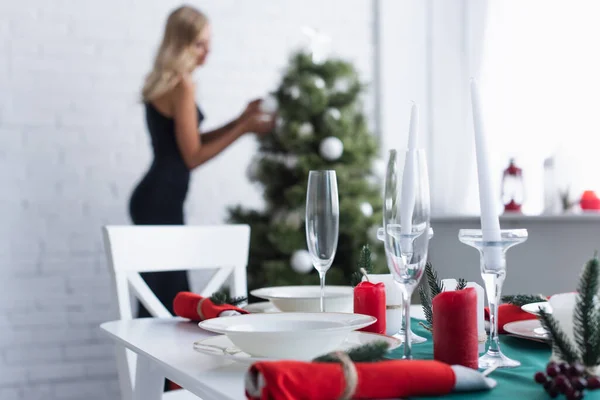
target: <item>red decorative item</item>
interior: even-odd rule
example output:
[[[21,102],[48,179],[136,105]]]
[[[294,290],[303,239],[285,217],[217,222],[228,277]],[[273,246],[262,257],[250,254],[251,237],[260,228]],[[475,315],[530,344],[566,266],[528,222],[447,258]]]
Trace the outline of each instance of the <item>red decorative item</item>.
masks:
[[[535,315],[522,310],[521,307],[516,305],[506,303],[499,305],[497,318],[498,320],[498,333],[503,334],[507,333],[503,328],[505,324],[518,321],[538,319]],[[487,306],[484,310],[485,315],[485,319],[489,321],[489,309]]]
[[[582,195],[580,202],[580,206],[582,210],[593,211],[600,210],[600,198],[598,198],[595,192],[591,190],[586,190]]]
[[[175,315],[195,321],[200,321],[213,318],[218,317],[221,312],[228,310],[232,310],[237,311],[242,314],[247,314],[247,311],[237,307],[228,304],[216,305],[207,297],[203,297],[197,294],[189,292],[179,292],[176,296],[173,302],[173,306]]]
[[[384,283],[377,283],[375,284],[368,281],[361,281],[354,289],[354,313],[369,315],[377,318],[377,321],[373,324],[359,330],[362,331],[381,334],[385,334],[386,330],[386,306],[385,287]]]
[[[478,338],[477,315],[477,292],[473,287],[460,290],[443,292],[435,296],[432,301],[434,359],[452,365],[460,365],[474,369],[478,369]]]
[[[505,212],[521,212],[521,208],[524,200],[524,186],[523,182],[522,169],[516,166],[514,159],[511,159],[508,167],[503,171],[502,186],[502,201],[505,208]]]
[[[322,400],[351,398],[343,396],[347,384],[342,365],[338,363],[326,363],[291,361],[257,362],[251,366],[249,372],[250,379],[246,379],[246,398],[252,400],[278,400],[307,399]],[[432,360],[390,360],[377,362],[359,362],[354,364],[357,374],[357,384],[351,399],[375,399],[410,398],[422,396],[441,396],[451,393],[456,384],[456,375],[451,366]],[[259,390],[251,390],[249,386],[259,386]],[[260,385],[250,382],[262,382]]]

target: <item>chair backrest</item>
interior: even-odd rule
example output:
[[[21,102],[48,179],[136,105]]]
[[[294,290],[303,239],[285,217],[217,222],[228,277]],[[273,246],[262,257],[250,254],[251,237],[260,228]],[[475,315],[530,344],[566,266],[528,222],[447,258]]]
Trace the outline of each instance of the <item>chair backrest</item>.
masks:
[[[210,278],[199,294],[209,296],[219,289],[228,281],[231,296],[247,296],[247,285],[246,270],[249,252],[250,230],[249,225],[215,225],[209,226],[130,225],[126,226],[103,226],[103,237],[120,319],[133,319],[131,299],[133,293],[154,317],[166,318],[172,316],[169,312],[152,292],[141,276],[140,272],[217,269],[216,273]],[[135,359],[134,354],[123,349],[117,352],[117,360],[122,393],[131,393],[132,383],[135,372]]]

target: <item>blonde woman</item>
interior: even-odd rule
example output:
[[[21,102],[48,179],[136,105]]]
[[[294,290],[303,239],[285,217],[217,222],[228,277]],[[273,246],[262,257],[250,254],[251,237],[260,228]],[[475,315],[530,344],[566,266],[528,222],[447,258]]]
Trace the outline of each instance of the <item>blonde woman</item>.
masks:
[[[173,11],[168,18],[163,39],[157,54],[152,71],[147,76],[142,93],[148,129],[151,137],[154,159],[148,171],[132,193],[129,206],[130,214],[133,224],[148,225],[184,225],[184,203],[188,189],[191,170],[202,165],[219,154],[244,134],[252,132],[262,136],[273,130],[273,119],[265,118],[259,110],[260,100],[250,102],[241,115],[223,127],[200,134],[199,126],[204,117],[195,102],[195,88],[191,75],[194,69],[204,64],[210,51],[210,26],[204,14],[190,6],[183,6]],[[145,273],[144,278],[161,302],[172,312],[172,302],[177,292],[189,290],[186,271]],[[150,314],[140,305],[139,317],[146,317]]]

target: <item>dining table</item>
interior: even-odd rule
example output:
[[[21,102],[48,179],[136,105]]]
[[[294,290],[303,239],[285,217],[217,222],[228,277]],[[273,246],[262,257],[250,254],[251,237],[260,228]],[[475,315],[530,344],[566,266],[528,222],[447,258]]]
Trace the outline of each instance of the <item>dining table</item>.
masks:
[[[194,342],[217,335],[200,328],[197,323],[178,317],[171,318],[146,318],[127,320],[119,320],[103,323],[99,328],[118,345],[124,346],[137,355],[133,400],[161,400],[165,377],[204,400],[246,400],[244,389],[245,374],[249,367],[248,363],[240,363],[224,357],[202,354],[194,350]],[[548,344],[518,338],[507,335],[501,335],[502,348],[508,356],[520,360],[522,365],[517,368],[493,371],[490,376],[498,381],[498,386],[491,391],[452,394],[442,397],[450,399],[467,399],[497,400],[510,398],[535,400],[549,398],[541,386],[534,382],[533,375],[538,371],[544,370],[552,352]],[[414,304],[411,308],[411,328],[416,334],[428,338],[425,343],[413,344],[413,355],[419,359],[433,359],[432,335],[421,326],[420,322],[424,317],[420,306]],[[402,347],[398,347],[386,356],[391,359],[398,359],[402,357]],[[600,391],[586,392],[585,399],[600,399]]]

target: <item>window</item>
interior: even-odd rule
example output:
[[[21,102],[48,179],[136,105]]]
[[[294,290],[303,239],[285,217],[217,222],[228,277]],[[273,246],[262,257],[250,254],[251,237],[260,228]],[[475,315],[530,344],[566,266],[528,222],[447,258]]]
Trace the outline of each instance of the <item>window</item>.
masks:
[[[572,198],[578,198],[584,189],[600,190],[600,54],[600,2],[585,0],[493,0],[488,2],[487,20],[481,68],[481,87],[484,117],[491,147],[495,153],[494,161],[497,172],[506,167],[509,157],[515,156],[518,164],[523,167],[526,181],[526,203],[524,209],[525,213],[540,213],[543,208],[544,189],[543,164],[545,158],[555,156],[556,185],[559,190],[570,186]]]

